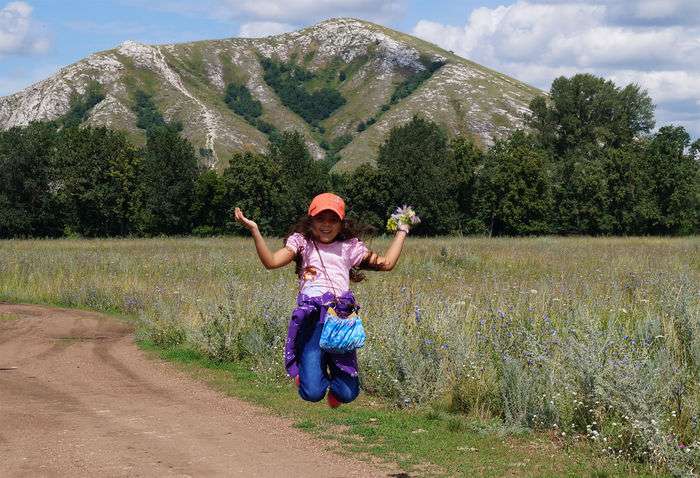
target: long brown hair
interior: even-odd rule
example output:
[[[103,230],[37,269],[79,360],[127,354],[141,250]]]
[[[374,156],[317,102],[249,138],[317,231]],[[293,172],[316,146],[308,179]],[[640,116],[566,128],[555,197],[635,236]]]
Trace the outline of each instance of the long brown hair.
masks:
[[[363,240],[372,236],[375,232],[374,227],[356,221],[350,218],[346,217],[341,221],[341,230],[333,241],[343,241],[355,238]],[[300,218],[291,228],[288,233],[283,239],[283,244],[285,244],[288,237],[295,233],[300,233],[308,240],[314,240],[312,229],[312,216],[306,215]],[[360,282],[366,278],[364,273],[359,270],[362,265],[351,268],[349,273],[350,281],[355,282]],[[294,257],[295,263],[295,275],[300,276],[302,268],[302,259],[298,253]]]

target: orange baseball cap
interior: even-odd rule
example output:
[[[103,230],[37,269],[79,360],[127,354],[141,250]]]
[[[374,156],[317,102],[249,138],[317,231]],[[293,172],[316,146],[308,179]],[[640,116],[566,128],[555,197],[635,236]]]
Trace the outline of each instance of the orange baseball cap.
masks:
[[[341,220],[345,218],[345,204],[343,199],[336,195],[331,193],[322,193],[314,197],[309,206],[308,213],[309,216],[314,216],[325,210],[330,210],[334,212],[339,216]]]

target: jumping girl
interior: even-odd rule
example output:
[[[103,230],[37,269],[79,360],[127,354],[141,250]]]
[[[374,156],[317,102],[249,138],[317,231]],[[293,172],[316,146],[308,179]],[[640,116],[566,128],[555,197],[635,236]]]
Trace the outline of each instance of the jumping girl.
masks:
[[[245,217],[240,208],[235,208],[235,218],[251,232],[259,258],[266,269],[276,269],[295,261],[299,284],[297,307],[293,310],[285,346],[285,365],[288,375],[294,379],[302,399],[318,403],[327,394],[328,405],[333,408],[353,400],[360,394],[356,351],[338,354],[322,351],[319,344],[325,317],[330,306],[342,317],[358,309],[353,293],[349,289],[349,281],[359,282],[365,277],[358,269],[391,271],[398,261],[409,226],[401,223],[385,256],[380,256],[368,249],[358,236],[360,231],[351,221],[345,218],[345,204],[343,199],[331,193],[323,193],[313,199],[308,209],[308,214],[300,219],[284,242],[284,247],[273,253],[266,244],[255,222]]]

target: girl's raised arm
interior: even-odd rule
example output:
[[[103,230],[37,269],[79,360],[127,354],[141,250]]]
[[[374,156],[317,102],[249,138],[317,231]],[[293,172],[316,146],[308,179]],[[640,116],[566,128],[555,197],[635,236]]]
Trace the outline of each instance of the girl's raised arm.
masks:
[[[360,268],[379,271],[389,271],[393,269],[398,261],[406,237],[408,232],[408,226],[402,224],[397,231],[395,236],[385,256],[381,256],[371,251],[370,250],[360,264]]]
[[[236,221],[242,224],[251,232],[259,258],[266,269],[273,269],[285,266],[294,260],[294,252],[285,247],[282,248],[273,253],[268,247],[259,231],[257,224],[253,221],[245,217],[240,208],[236,207],[234,214]]]

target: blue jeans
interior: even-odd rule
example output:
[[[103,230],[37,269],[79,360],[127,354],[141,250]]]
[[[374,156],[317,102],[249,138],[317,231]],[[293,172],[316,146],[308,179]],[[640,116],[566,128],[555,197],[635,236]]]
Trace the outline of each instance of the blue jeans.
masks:
[[[339,369],[332,360],[328,360],[329,354],[320,349],[319,343],[323,326],[318,320],[307,320],[301,329],[297,343],[300,357],[298,361],[300,382],[299,394],[305,401],[317,402],[323,399],[329,386],[336,399],[343,403],[348,403],[354,400],[359,394],[359,378]]]

